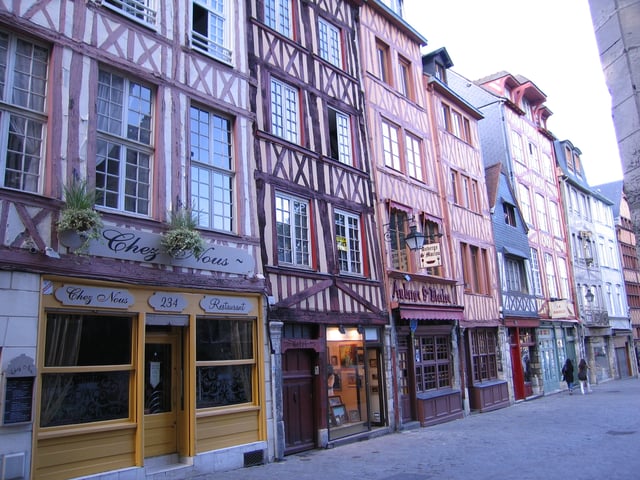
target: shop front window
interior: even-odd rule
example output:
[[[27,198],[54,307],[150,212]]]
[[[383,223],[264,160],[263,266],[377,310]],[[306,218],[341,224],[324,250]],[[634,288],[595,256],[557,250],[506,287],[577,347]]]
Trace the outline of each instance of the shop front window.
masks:
[[[329,363],[327,370],[328,410],[328,421],[331,439],[366,430],[368,426],[368,403],[369,399],[368,386],[372,381],[366,375],[372,375],[366,363],[363,334],[358,333],[356,328],[332,327],[327,329],[327,352]],[[374,378],[378,379],[377,369]]]
[[[414,340],[416,387],[417,392],[423,392],[446,388],[451,388],[452,384],[453,367],[451,358],[450,337],[446,335],[425,335],[423,336],[416,336]]]
[[[46,323],[45,351],[42,378],[40,427],[49,427],[129,418],[130,389],[132,370],[132,319],[128,317],[106,316],[61,313],[47,315]]]
[[[253,402],[252,381],[256,367],[254,343],[254,335],[255,321],[251,319],[226,319],[198,318],[196,324],[196,408],[221,407]]]

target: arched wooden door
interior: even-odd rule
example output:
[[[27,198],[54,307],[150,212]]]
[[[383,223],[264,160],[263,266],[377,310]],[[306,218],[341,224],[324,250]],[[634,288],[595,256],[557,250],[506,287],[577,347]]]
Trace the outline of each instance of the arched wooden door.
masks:
[[[315,416],[314,407],[315,403],[313,386],[314,380],[313,370],[315,354],[312,350],[292,349],[284,352],[283,357],[283,410],[285,437],[285,455],[315,448]]]

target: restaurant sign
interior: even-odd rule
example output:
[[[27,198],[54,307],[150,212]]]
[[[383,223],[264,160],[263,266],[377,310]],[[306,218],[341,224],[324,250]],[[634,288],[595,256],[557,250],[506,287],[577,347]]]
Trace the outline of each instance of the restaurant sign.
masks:
[[[162,235],[117,227],[105,227],[100,233],[100,238],[90,241],[87,253],[91,255],[148,263],[170,265],[205,270],[247,275],[253,273],[255,269],[255,263],[253,257],[245,250],[238,248],[221,245],[205,244],[203,252],[196,256],[190,252],[180,258],[175,258],[164,252],[161,246]]]
[[[453,304],[453,298],[450,287],[445,285],[433,285],[417,284],[394,281],[392,285],[392,300],[405,303],[422,304]]]
[[[55,291],[55,298],[64,305],[93,307],[114,308],[126,309],[134,303],[134,297],[125,289],[116,289],[68,284],[62,286]]]

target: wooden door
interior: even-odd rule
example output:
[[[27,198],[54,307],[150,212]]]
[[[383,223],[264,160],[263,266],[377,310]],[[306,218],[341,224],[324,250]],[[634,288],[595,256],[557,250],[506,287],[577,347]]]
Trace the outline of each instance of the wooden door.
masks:
[[[151,334],[147,333],[145,345],[145,383],[144,406],[144,456],[149,457],[177,453],[177,386],[179,385],[177,364],[179,343],[176,336],[171,333],[156,333]]]
[[[515,399],[517,400],[521,400],[525,399],[526,395],[524,383],[524,374],[520,348],[518,344],[510,345],[513,383]]]
[[[285,351],[283,358],[283,411],[285,434],[285,455],[315,448],[315,428],[313,372],[315,353],[311,351],[294,349]]]
[[[399,372],[398,381],[398,397],[400,410],[401,422],[406,423],[416,419],[416,411],[414,407],[415,403],[413,399],[416,396],[413,388],[413,371],[410,362],[409,342],[407,337],[398,336],[398,368]]]

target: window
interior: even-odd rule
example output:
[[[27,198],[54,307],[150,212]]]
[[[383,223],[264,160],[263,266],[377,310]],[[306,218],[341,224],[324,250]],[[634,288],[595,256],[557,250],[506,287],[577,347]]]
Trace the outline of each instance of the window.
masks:
[[[292,11],[291,0],[265,0],[264,9],[264,21],[266,25],[283,35],[289,38],[292,38]]]
[[[559,296],[558,288],[556,280],[556,276],[552,254],[546,253],[544,255],[546,275],[546,281],[550,299],[551,298],[558,298]]]
[[[446,69],[441,63],[437,62],[435,62],[435,70],[434,74],[437,79],[446,84],[447,82]]]
[[[539,230],[546,232],[549,232],[548,224],[546,203],[544,198],[541,194],[537,193],[535,194],[536,206],[536,210],[537,222]]]
[[[442,120],[444,129],[458,138],[470,144],[472,143],[470,120],[461,113],[453,109],[449,105],[442,103],[441,108]]]
[[[488,254],[487,250],[474,245],[460,243],[465,293],[488,294],[490,282],[488,276],[489,265],[488,258]]]
[[[443,236],[439,233],[440,231],[439,224],[424,217],[422,219],[422,231],[425,237],[425,245],[438,244],[440,252],[442,252],[441,247],[440,238]],[[443,276],[442,260],[440,258],[440,263],[433,266],[429,266],[428,257],[423,258],[422,251],[421,254],[421,266],[426,274],[434,276]]]
[[[132,349],[132,319],[125,316],[106,316],[58,313],[49,313],[46,318],[45,350],[42,376],[40,427],[50,427],[129,418],[131,378],[133,374]]]
[[[151,25],[155,25],[156,17],[155,0],[104,0],[104,5],[113,10],[115,10],[124,15],[135,20]]]
[[[390,58],[389,47],[378,40],[376,43],[376,51],[378,67],[378,76],[380,80],[387,84],[391,85]]]
[[[391,268],[403,271],[410,271],[409,260],[409,250],[405,242],[405,236],[409,233],[408,216],[404,210],[394,209],[390,213],[389,224],[388,229],[391,254],[390,256]]]
[[[570,285],[567,264],[565,258],[558,258],[557,261],[558,267],[558,271],[560,287],[560,298],[566,299],[570,299]]]
[[[351,121],[349,116],[329,107],[329,126],[330,148],[330,154],[332,158],[348,165],[353,165],[352,146]]]
[[[531,267],[532,273],[532,280],[535,296],[542,296],[542,292],[541,273],[539,263],[538,253],[536,249],[530,248]]]
[[[401,162],[399,144],[399,128],[392,124],[384,120],[381,123],[382,130],[383,150],[384,162],[385,166],[392,168],[398,171],[401,171]]]
[[[3,171],[3,187],[34,193],[40,192],[44,155],[44,138],[47,121],[45,114],[46,106],[46,95],[49,49],[0,31],[0,144],[1,148],[0,165]]]
[[[234,179],[232,151],[232,134],[231,119],[212,113],[192,105],[190,112],[191,174],[191,206],[198,219],[198,225],[202,227],[230,232],[233,228],[233,209]]]
[[[361,243],[360,226],[360,222],[357,216],[343,212],[336,211],[334,216],[335,220],[336,238],[339,268],[342,273],[362,274]]]
[[[153,98],[151,89],[142,84],[110,72],[100,70],[99,75],[97,113],[96,204],[101,206],[143,215],[148,215],[150,211],[150,188],[152,151],[152,110]]]
[[[413,178],[418,180],[423,181],[421,146],[421,141],[416,137],[406,132],[405,137],[405,153],[408,175]]]
[[[520,134],[512,130],[512,154],[514,160],[520,163],[524,163],[523,147],[522,142],[522,138]]]
[[[275,208],[277,239],[277,254],[279,262],[299,266],[310,267],[309,206],[308,202],[297,198],[278,193],[275,199]]]
[[[403,58],[399,58],[398,66],[399,72],[399,83],[398,87],[401,94],[409,99],[413,99],[413,87],[411,73],[411,63],[407,60]]]
[[[277,136],[294,143],[299,143],[299,120],[298,93],[297,89],[275,79],[271,79],[271,101],[272,133]]]
[[[196,318],[196,408],[221,407],[253,402],[254,394],[252,387],[256,369],[256,363],[254,343],[255,320],[249,319]]]
[[[471,357],[474,382],[482,382],[497,379],[497,359],[496,355],[497,347],[496,331],[489,329],[480,328],[470,330],[471,342]]]
[[[524,265],[521,258],[505,256],[504,261],[506,288],[508,292],[528,293]]]
[[[449,336],[443,335],[435,335],[425,336],[421,335],[414,338],[414,348],[416,387],[417,393],[452,387],[452,383],[453,369]]]
[[[194,0],[192,5],[193,9],[192,29],[191,36],[192,47],[197,50],[209,55],[224,62],[231,62],[232,57],[230,27],[231,29],[230,15],[231,1],[227,0]]]
[[[538,150],[536,145],[530,142],[528,143],[529,163],[531,168],[536,171],[541,172],[540,165],[538,154]]]
[[[478,181],[456,171],[452,170],[451,175],[451,180],[453,192],[454,203],[475,212],[480,212],[480,200],[478,196],[479,192]]]
[[[320,57],[337,67],[342,69],[342,51],[340,30],[333,25],[322,19],[318,19],[319,35],[319,51]]]
[[[560,221],[559,208],[557,203],[553,202],[549,202],[548,206],[549,210],[549,214],[552,230],[554,236],[559,238],[563,237],[561,224]]]
[[[518,184],[519,200],[523,217],[526,223],[530,225],[532,224],[532,211],[531,204],[530,191],[528,187],[523,184]]]
[[[451,133],[453,130],[451,119],[451,110],[449,106],[445,104],[441,104],[441,110],[443,126],[445,130]]]
[[[515,227],[517,226],[516,219],[516,215],[515,206],[507,202],[503,202],[503,209],[505,224]]]

